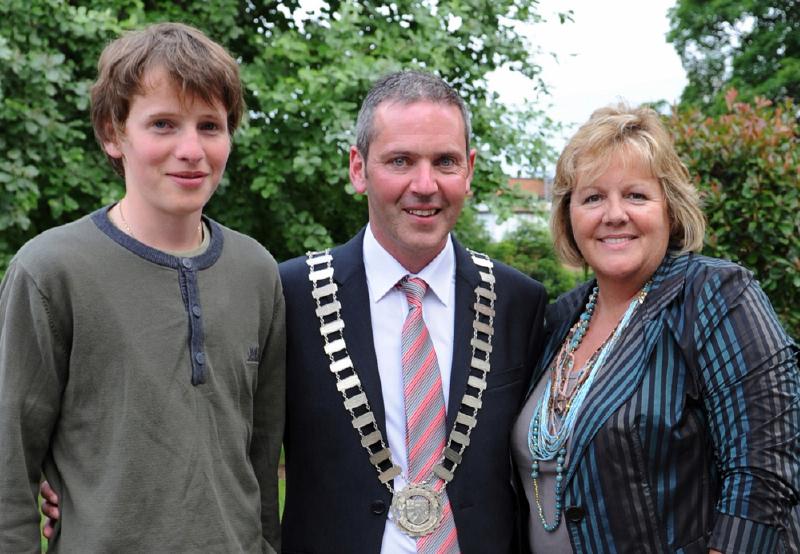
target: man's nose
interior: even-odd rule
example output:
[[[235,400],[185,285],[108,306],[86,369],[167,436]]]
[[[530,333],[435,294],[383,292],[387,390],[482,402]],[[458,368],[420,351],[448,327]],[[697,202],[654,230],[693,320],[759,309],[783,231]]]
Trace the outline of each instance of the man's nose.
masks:
[[[416,194],[426,196],[434,194],[438,188],[434,169],[431,164],[426,162],[418,164],[416,171],[412,178],[412,181],[410,185],[410,190]]]
[[[177,144],[175,154],[177,158],[194,163],[200,161],[204,156],[204,151],[201,138],[198,132],[194,128],[181,133],[179,143]]]

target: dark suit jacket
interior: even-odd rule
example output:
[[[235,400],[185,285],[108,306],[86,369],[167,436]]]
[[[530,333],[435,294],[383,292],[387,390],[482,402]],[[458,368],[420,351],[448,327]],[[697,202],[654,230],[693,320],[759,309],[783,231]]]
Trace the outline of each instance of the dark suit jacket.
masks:
[[[279,265],[286,299],[287,327],[287,410],[285,444],[287,488],[282,527],[282,550],[286,553],[379,553],[392,495],[381,485],[347,413],[324,352],[304,256]],[[470,444],[448,490],[463,553],[512,552],[515,548],[515,501],[508,454],[510,429],[530,377],[541,343],[541,332],[546,296],[542,285],[508,267],[496,262],[494,272],[496,279],[495,330],[488,385]],[[353,240],[333,250],[335,274],[348,349],[385,439],[385,417],[371,327],[369,298],[362,255],[363,230]],[[466,249],[455,243],[456,293],[454,345],[448,414],[448,429],[464,393],[471,354],[474,289],[481,279]]]
[[[796,552],[796,530],[789,514],[800,490],[800,384],[794,343],[782,329],[769,302],[751,273],[734,264],[691,254],[665,258],[653,278],[652,290],[630,323],[587,396],[570,439],[570,456],[565,472],[565,520],[575,553],[632,552],[706,554],[711,547],[724,552],[759,553]],[[582,310],[594,282],[563,295],[547,312],[548,340],[534,382],[549,364]]]

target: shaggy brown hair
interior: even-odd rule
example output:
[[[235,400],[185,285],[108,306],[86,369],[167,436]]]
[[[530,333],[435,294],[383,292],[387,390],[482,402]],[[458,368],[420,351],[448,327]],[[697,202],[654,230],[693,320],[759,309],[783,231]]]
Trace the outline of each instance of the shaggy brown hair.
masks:
[[[123,134],[133,97],[145,93],[144,76],[147,71],[163,68],[181,92],[182,97],[195,97],[209,104],[219,101],[227,111],[227,130],[232,137],[242,118],[244,107],[238,64],[224,48],[210,39],[198,29],[184,24],[167,22],[150,25],[140,30],[129,32],[107,45],[98,61],[98,77],[91,90],[91,117],[95,135],[102,148],[105,142],[113,142],[118,134]],[[116,171],[124,176],[122,160],[106,156]]]

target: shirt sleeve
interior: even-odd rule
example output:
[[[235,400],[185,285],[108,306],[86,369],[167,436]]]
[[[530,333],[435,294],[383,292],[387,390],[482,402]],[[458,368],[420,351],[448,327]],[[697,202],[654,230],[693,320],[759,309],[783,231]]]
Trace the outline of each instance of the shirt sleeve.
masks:
[[[272,318],[267,338],[263,347],[259,370],[259,377],[254,404],[254,432],[250,450],[251,462],[260,485],[262,533],[265,539],[275,552],[280,552],[280,529],[278,491],[278,468],[285,421],[285,352],[286,344],[285,321],[285,303],[280,281],[276,276],[273,292]]]
[[[63,338],[53,318],[50,304],[33,279],[18,262],[11,263],[0,286],[0,468],[0,552],[40,552],[39,516],[37,502],[41,467],[49,445],[49,438],[58,416],[64,373],[68,357]]]
[[[792,510],[800,490],[800,382],[797,363],[797,347],[782,328],[766,296],[748,271],[737,269],[711,274],[695,291],[696,311],[689,320],[694,362],[699,375],[721,483],[716,517],[708,546],[724,552],[774,553],[785,538]]]

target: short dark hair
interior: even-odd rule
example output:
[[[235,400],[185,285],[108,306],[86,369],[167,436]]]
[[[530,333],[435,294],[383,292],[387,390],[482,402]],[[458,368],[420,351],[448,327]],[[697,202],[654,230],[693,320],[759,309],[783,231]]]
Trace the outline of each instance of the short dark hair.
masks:
[[[441,78],[433,74],[414,70],[408,70],[389,74],[376,81],[364,100],[359,112],[356,125],[356,146],[362,157],[367,160],[370,143],[374,138],[374,115],[378,106],[386,102],[394,102],[402,104],[408,104],[423,101],[455,106],[459,109],[464,125],[466,151],[469,152],[471,128],[469,112],[465,103],[458,93]]]
[[[106,46],[98,62],[98,77],[91,90],[91,117],[95,135],[101,146],[114,138],[113,134],[123,132],[133,97],[144,93],[144,72],[162,67],[184,95],[193,95],[209,104],[219,100],[227,111],[228,132],[232,136],[240,122],[244,111],[244,104],[238,64],[225,49],[196,28],[180,23],[165,22],[153,24],[138,30],[126,33]],[[119,175],[124,175],[122,160],[106,156]]]

